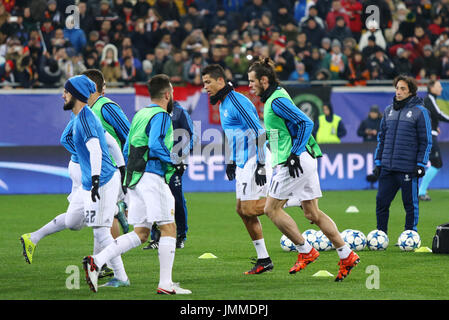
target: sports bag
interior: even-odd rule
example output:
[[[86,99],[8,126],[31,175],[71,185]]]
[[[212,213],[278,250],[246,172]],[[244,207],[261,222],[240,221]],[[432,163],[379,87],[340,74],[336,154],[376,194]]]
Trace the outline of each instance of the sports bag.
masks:
[[[449,252],[449,223],[448,223],[437,226],[435,236],[433,237],[432,248],[432,252],[435,253],[439,253],[448,254]]]

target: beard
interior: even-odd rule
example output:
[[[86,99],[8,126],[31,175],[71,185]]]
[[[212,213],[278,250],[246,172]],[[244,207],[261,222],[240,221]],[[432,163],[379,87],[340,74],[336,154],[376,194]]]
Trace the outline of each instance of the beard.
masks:
[[[63,110],[67,111],[72,110],[75,105],[76,99],[72,96],[70,100],[68,101],[70,102],[65,103],[63,107]]]
[[[167,111],[170,115],[171,114],[173,110],[174,104],[173,98],[171,98],[167,105]]]

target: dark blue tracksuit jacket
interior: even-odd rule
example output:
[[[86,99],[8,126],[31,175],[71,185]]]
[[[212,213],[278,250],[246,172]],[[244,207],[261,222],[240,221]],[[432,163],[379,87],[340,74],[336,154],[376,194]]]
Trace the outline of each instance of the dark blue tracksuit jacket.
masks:
[[[395,110],[392,104],[385,109],[378,134],[378,142],[374,157],[375,165],[381,167],[376,203],[377,229],[387,232],[390,205],[400,188],[402,192],[403,203],[406,213],[405,230],[417,230],[419,214],[418,195],[418,179],[415,174],[417,166],[426,166],[432,145],[431,124],[429,113],[424,106],[421,98],[414,96],[402,108]]]

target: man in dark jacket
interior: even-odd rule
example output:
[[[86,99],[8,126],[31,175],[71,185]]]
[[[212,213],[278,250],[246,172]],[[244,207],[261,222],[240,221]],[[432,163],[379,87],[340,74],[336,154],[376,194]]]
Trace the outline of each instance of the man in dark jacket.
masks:
[[[426,172],[419,189],[419,200],[426,201],[430,201],[431,199],[427,193],[427,189],[430,183],[441,168],[443,164],[440,150],[437,138],[439,134],[439,121],[449,122],[449,116],[441,111],[438,106],[436,101],[437,97],[441,95],[443,89],[440,82],[432,80],[428,83],[428,96],[424,100],[424,105],[430,112],[432,135],[432,148],[429,157],[431,165]]]
[[[377,146],[374,157],[376,167],[373,173],[379,180],[376,202],[377,229],[387,232],[390,205],[399,189],[401,189],[403,203],[406,213],[405,230],[417,230],[419,214],[418,189],[418,179],[424,176],[427,163],[432,145],[431,126],[429,112],[423,105],[422,99],[416,96],[417,90],[417,84],[414,78],[401,75],[395,78],[394,83],[396,94],[391,105],[386,108],[381,123]]]
[[[361,122],[357,131],[357,135],[363,138],[363,142],[372,142],[377,140],[377,136],[379,129],[382,115],[379,110],[379,105],[372,105],[369,112],[368,117]]]

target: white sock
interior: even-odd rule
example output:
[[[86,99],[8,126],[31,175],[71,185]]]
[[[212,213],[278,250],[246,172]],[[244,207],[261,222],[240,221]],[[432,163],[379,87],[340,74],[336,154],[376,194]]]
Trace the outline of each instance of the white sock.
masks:
[[[36,244],[43,238],[49,235],[60,231],[66,229],[65,221],[65,217],[66,213],[62,213],[56,217],[51,221],[36,231],[31,233],[30,235],[31,241],[35,244]]]
[[[296,247],[296,248],[299,253],[303,253],[307,254],[308,253],[312,250],[312,246],[310,244],[306,239],[303,245],[298,244],[294,246]]]
[[[336,249],[336,250],[338,254],[340,259],[346,259],[352,251],[346,243],[345,245],[341,247]]]
[[[172,283],[172,270],[174,261],[176,245],[176,238],[164,236],[160,238],[159,243],[158,252],[160,267],[160,271],[159,288],[169,288]]]
[[[128,233],[121,236],[114,240],[111,235],[112,241],[99,253],[94,256],[95,261],[99,267],[104,265],[106,262],[110,262],[112,268],[113,268],[112,264],[115,262],[110,261],[116,257],[120,257],[124,253],[132,249],[141,245],[140,237],[133,231]]]
[[[262,259],[270,257],[269,256],[265,244],[263,237],[262,239],[254,240],[253,243],[256,250],[257,256],[258,259]]]

